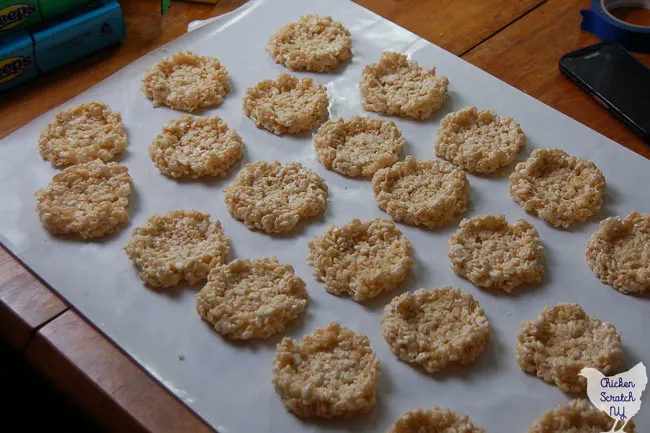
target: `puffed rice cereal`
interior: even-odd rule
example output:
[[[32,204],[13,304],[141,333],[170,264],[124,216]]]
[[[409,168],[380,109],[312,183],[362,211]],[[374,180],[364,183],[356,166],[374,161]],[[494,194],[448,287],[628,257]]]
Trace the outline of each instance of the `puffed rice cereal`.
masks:
[[[410,410],[401,415],[386,433],[486,433],[483,427],[473,424],[468,416],[463,414],[459,414],[448,409],[442,409],[438,407],[430,409],[420,409]]]
[[[373,189],[379,208],[386,212],[396,221],[400,221],[408,224],[434,228],[449,224],[455,216],[466,212],[470,195],[470,185],[465,172],[444,161],[436,160],[421,160],[408,156],[404,162],[397,162],[393,166],[379,170],[372,179]]]
[[[557,386],[564,392],[583,392],[586,388],[586,379],[577,374],[585,367],[591,367],[597,369],[606,375],[614,374],[619,365],[622,354],[621,337],[614,325],[587,315],[579,304],[561,304],[553,307],[546,307],[536,320],[524,321],[519,334],[516,355],[517,362],[524,371],[535,374],[541,379]]]
[[[113,162],[106,164],[100,160],[70,166],[54,177],[46,188],[36,192],[37,203],[36,210],[44,226],[53,234],[73,234],[85,239],[99,238],[115,232],[130,221],[127,209],[131,192],[131,179],[125,166]]]
[[[329,16],[323,17],[316,15],[307,15],[282,27],[271,37],[266,47],[267,52],[273,57],[278,64],[282,64],[293,71],[329,72],[339,67],[352,58],[352,42],[350,33],[340,22],[334,21]]]
[[[179,118],[165,123],[162,133],[157,136],[149,146],[149,154],[156,167],[164,174],[173,178],[198,178],[206,176],[224,176],[232,165],[242,159],[244,155],[244,146],[241,138],[236,131],[229,129],[224,121],[218,117],[197,117],[190,115],[184,115]]]
[[[596,433],[612,431],[615,423],[614,419],[609,417],[606,413],[592,406],[588,400],[584,399],[577,399],[568,403],[559,405],[556,409],[550,410],[542,414],[528,429],[528,433],[553,433],[557,432],[568,433]],[[627,433],[635,433],[636,429],[633,421],[629,421],[623,431]],[[622,426],[620,422],[616,429],[617,433]]]
[[[396,289],[407,277],[414,264],[411,244],[402,233],[391,221],[378,219],[363,222],[354,218],[350,223],[342,226],[331,225],[323,235],[316,237],[308,243],[310,253],[308,259],[314,266],[313,274],[315,278],[325,283],[325,289],[336,296],[348,295],[358,302],[376,297],[379,293]]]
[[[127,138],[120,114],[111,110],[106,104],[99,102],[92,102],[79,105],[57,113],[54,120],[41,132],[39,139],[39,150],[42,157],[58,168],[81,163],[85,163],[98,159],[107,162],[121,154],[127,146]]]
[[[197,55],[189,51],[176,53],[152,65],[147,71],[142,82],[142,89],[148,98],[152,100],[154,107],[165,106],[178,110],[192,112],[201,108],[218,106],[222,103],[225,96],[230,90],[229,74],[217,58]]]
[[[586,254],[587,262],[590,267],[603,283],[610,285],[622,293],[629,294],[642,294],[650,291],[650,214],[641,214],[633,212],[626,217],[611,217],[604,220],[600,223],[600,229],[593,234],[587,245]]]
[[[407,292],[394,298],[386,307],[381,320],[384,337],[394,355],[406,362],[418,364],[430,373],[439,372],[451,364],[467,364],[473,362],[484,349],[490,337],[491,327],[483,309],[471,295],[450,287],[439,289],[420,289],[412,293]]]
[[[327,118],[328,97],[324,86],[310,78],[299,79],[293,76],[282,73],[274,80],[264,80],[247,90],[243,102],[244,112],[254,123],[258,128],[262,128],[277,135],[296,134],[311,130]]]
[[[305,309],[308,297],[303,280],[296,276],[292,266],[279,263],[276,257],[262,259],[248,260],[237,259],[226,265],[217,266],[211,270],[206,285],[197,296],[197,312],[205,320],[211,323],[219,334],[231,339],[241,340],[254,339],[265,339],[284,330],[287,324],[297,318]]]
[[[283,164],[277,161],[271,163],[264,161],[257,161],[246,165],[238,174],[236,180],[225,189],[225,202],[229,211],[234,218],[243,222],[248,228],[263,231],[271,234],[291,231],[298,223],[300,219],[319,215],[325,211],[327,204],[328,189],[323,179],[300,163],[293,163]]]
[[[535,149],[528,160],[518,164],[510,177],[510,194],[514,201],[521,206],[528,212],[535,213],[543,220],[556,227],[567,228],[575,222],[583,222],[588,218],[599,213],[604,198],[606,187],[605,179],[602,173],[593,162],[572,156],[560,149]]]
[[[422,120],[427,118],[440,109],[446,100],[448,80],[445,76],[435,76],[435,68],[425,69],[419,66],[417,62],[410,60],[404,55],[393,52],[385,51],[378,62],[367,65],[363,70],[360,85],[363,107],[366,110],[395,116],[406,117]]]
[[[286,336],[278,346],[273,362],[273,382],[276,391],[281,397],[286,407],[300,417],[348,418],[354,415],[367,412],[375,405],[377,380],[380,374],[380,366],[367,336],[352,331],[334,322],[325,328],[318,328],[303,338],[302,343]]]
[[[534,226],[521,218],[510,226],[504,215],[484,215],[462,220],[458,230],[452,235],[448,245],[448,256],[455,272],[479,287],[499,289],[509,293],[522,284],[537,284],[542,281],[544,274],[544,250],[538,233]]]
[[[229,238],[224,234],[220,221],[210,221],[210,215],[194,210],[175,210],[161,215],[154,215],[147,220],[144,225],[135,229],[131,238],[124,247],[125,252],[139,270],[139,278],[152,287],[172,287],[184,280],[193,285],[206,279],[211,269],[226,262],[230,252]]]
[[[314,146],[319,161],[327,168],[349,177],[370,177],[381,168],[389,167],[397,162],[405,142],[400,131],[393,121],[355,116],[348,120],[338,119],[325,122],[314,137]]]
[[[442,119],[438,132],[438,138],[435,144],[436,155],[451,162],[472,173],[485,174],[494,172],[513,163],[519,153],[525,145],[526,137],[521,128],[513,119],[499,116],[488,110],[479,110],[475,107],[467,107],[459,111],[449,114]]]

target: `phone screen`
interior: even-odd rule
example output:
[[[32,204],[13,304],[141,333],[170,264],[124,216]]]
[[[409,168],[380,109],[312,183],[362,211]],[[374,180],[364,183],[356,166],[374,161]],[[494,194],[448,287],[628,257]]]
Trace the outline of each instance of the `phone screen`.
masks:
[[[650,134],[650,69],[618,46],[613,44],[603,44],[593,50],[574,55],[568,55],[562,59],[562,65],[576,78],[592,90],[596,95],[605,100],[615,107],[647,135]]]

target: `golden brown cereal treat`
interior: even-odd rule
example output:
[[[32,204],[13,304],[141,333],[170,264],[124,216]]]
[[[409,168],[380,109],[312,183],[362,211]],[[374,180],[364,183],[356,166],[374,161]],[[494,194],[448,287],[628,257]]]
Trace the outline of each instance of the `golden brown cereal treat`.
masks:
[[[243,102],[244,112],[255,124],[258,128],[262,128],[277,135],[296,134],[311,130],[327,118],[328,97],[324,86],[310,78],[299,79],[287,74],[280,74],[276,80],[265,80],[252,87],[247,89]]]
[[[90,102],[92,103],[81,104],[56,114],[55,118],[41,133],[39,139],[39,150],[43,158],[48,160],[56,167],[63,167],[76,164],[89,162],[98,159],[106,162],[111,160],[123,152],[127,145],[127,138],[120,114],[112,111],[106,104],[99,102]]]
[[[85,239],[99,238],[115,232],[129,222],[129,215],[127,210],[131,188],[131,180],[126,167],[116,163],[105,164],[100,159],[92,162],[74,165],[55,175],[46,188],[36,191],[37,203],[36,210],[44,226],[53,234],[73,234]]]
[[[478,110],[474,107],[467,107],[459,111],[449,114],[442,119],[438,132],[438,137],[435,147],[436,155],[453,163],[470,172],[482,174],[492,173],[513,163],[526,142],[526,136],[520,127],[513,119],[497,116],[494,112],[487,110]]]
[[[421,67],[414,61],[409,61],[406,56],[395,52],[385,51],[378,63],[367,64],[362,73],[362,78],[359,84],[365,110],[396,116],[413,118],[422,120],[428,118],[434,112],[438,111],[446,100],[448,81],[446,77],[435,75],[435,68],[425,69]]]
[[[386,307],[381,320],[384,337],[393,353],[403,361],[418,364],[431,373],[437,372],[454,363],[465,364],[473,362],[485,347],[490,336],[491,328],[483,309],[471,295],[450,287],[439,289],[419,289],[413,293],[407,292],[394,298]]]
[[[421,160],[408,156],[404,162],[399,162],[388,168],[379,170],[372,179],[373,189],[379,208],[385,211],[396,221],[400,221],[408,224],[434,228],[449,224],[455,216],[463,213],[467,210],[470,194],[470,185],[465,172],[444,161],[436,160]]]
[[[575,157],[569,155],[561,149],[535,149],[528,160],[518,164],[510,177],[510,194],[514,201],[521,206],[528,212],[535,213],[543,220],[556,227],[567,228],[574,223],[584,221],[591,216],[599,213],[604,197],[606,186],[605,179],[601,171],[590,161]]]
[[[239,173],[235,181],[225,189],[225,202],[229,211],[234,218],[243,222],[251,229],[263,231],[270,234],[287,232],[292,230],[302,218],[312,217],[323,213],[327,205],[328,188],[323,179],[300,163],[293,163],[283,164],[278,161],[271,163],[263,161],[257,161],[246,165]]]
[[[485,433],[485,429],[472,423],[468,416],[445,409],[435,407],[429,410],[423,409],[410,410],[401,415],[393,425],[389,429],[386,433]]]
[[[237,259],[226,265],[217,266],[211,270],[206,285],[197,296],[197,311],[202,318],[212,324],[218,333],[228,338],[237,340],[258,339],[265,339],[277,333],[283,332],[287,324],[297,318],[306,307],[308,298],[304,282],[295,274],[292,266],[280,264],[276,257],[262,259],[248,260]]]
[[[177,110],[192,112],[201,108],[217,106],[221,104],[225,96],[230,90],[229,76],[227,71],[216,58],[197,55],[189,51],[176,53],[152,65],[147,71],[142,82],[142,89],[146,96],[153,101],[153,107],[164,105]]]
[[[586,388],[586,379],[577,374],[585,367],[593,367],[607,375],[615,373],[622,355],[621,338],[614,325],[587,315],[579,304],[561,304],[543,309],[537,320],[523,321],[518,339],[516,358],[522,370],[535,374],[541,379],[557,386],[564,392],[583,392]]]
[[[513,225],[509,225],[504,215],[484,215],[462,220],[458,230],[452,235],[448,245],[448,256],[455,272],[479,287],[499,289],[509,293],[522,284],[536,284],[542,281],[544,274],[544,250],[538,233],[534,226],[522,219],[517,220]]]
[[[586,254],[587,261],[590,267],[603,283],[610,285],[622,293],[629,294],[642,294],[650,291],[650,214],[641,214],[633,212],[626,217],[611,217],[604,220],[600,223],[600,229],[593,234],[587,245]]]
[[[282,64],[293,71],[303,71],[328,72],[338,68],[342,64],[348,61],[352,56],[352,42],[349,31],[339,22],[332,20],[330,16],[322,17],[315,15],[306,15],[297,20],[282,27],[271,37],[266,47],[267,52],[275,59],[276,63]]]
[[[233,130],[229,130],[224,121],[218,117],[197,117],[189,115],[184,115],[179,118],[165,123],[162,133],[157,136],[149,146],[149,154],[155,166],[159,168],[162,173],[173,178],[198,178],[206,176],[224,176],[232,165],[244,157],[244,147],[241,137]]]
[[[273,382],[286,407],[299,417],[347,418],[354,415],[367,412],[375,405],[377,380],[380,374],[380,366],[366,336],[352,331],[334,322],[325,328],[319,328],[304,337],[301,343],[286,336],[278,346],[273,362]]]
[[[346,121],[342,119],[330,120],[324,123],[314,137],[314,146],[319,161],[328,168],[348,177],[370,177],[377,171],[382,168],[388,167],[397,162],[405,142],[400,131],[393,121],[355,116]]]
[[[342,226],[331,225],[323,235],[316,237],[308,243],[310,253],[308,259],[314,266],[313,274],[318,280],[323,281],[328,292],[338,296],[347,295],[358,301],[374,298],[381,292],[394,290],[406,279],[413,265],[411,244],[391,221],[378,219],[363,222],[354,218],[350,223]]]
[[[193,285],[206,279],[211,269],[227,261],[230,250],[229,239],[225,234],[219,221],[210,221],[210,215],[194,210],[176,210],[163,214],[150,217],[143,226],[136,228],[133,232],[131,240],[124,246],[124,250],[139,270],[139,278],[152,287],[170,287],[179,284],[182,279]]]
[[[547,411],[530,426],[527,433],[554,433],[558,432],[567,433],[597,433],[610,431],[614,425],[614,419],[609,417],[606,413],[594,407],[586,399],[577,399],[568,403],[560,405],[555,409]],[[627,433],[636,433],[635,424],[630,420],[624,430]],[[624,425],[619,422],[617,429]]]

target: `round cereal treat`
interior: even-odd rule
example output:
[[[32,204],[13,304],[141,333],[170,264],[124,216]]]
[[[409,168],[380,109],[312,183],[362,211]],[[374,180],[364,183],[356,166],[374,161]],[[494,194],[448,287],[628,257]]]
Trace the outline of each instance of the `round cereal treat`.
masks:
[[[448,245],[448,256],[454,271],[477,286],[484,288],[500,289],[509,293],[522,284],[537,284],[542,281],[544,274],[544,250],[538,233],[534,226],[522,219],[517,220],[513,225],[509,225],[504,215],[484,215],[462,220],[458,230],[452,235]]]
[[[528,429],[528,433],[552,433],[556,432],[571,433],[596,433],[612,431],[615,424],[615,420],[609,417],[608,414],[592,406],[589,401],[582,399],[577,399],[568,403],[560,405],[555,409],[547,411],[534,422]],[[630,420],[622,431],[620,430],[623,424],[619,423],[616,432],[623,431],[627,433],[636,433],[635,424]]]
[[[276,391],[281,397],[286,407],[295,414],[301,417],[348,418],[354,415],[367,412],[375,405],[377,381],[380,374],[380,366],[367,336],[352,331],[334,322],[325,328],[318,328],[303,338],[302,342],[286,337],[278,344],[273,363],[273,382]]]
[[[327,118],[328,97],[324,86],[310,78],[299,79],[287,74],[280,74],[276,80],[264,80],[252,87],[247,89],[243,102],[244,112],[254,123],[258,128],[262,128],[277,135],[296,134],[311,130]]]
[[[577,374],[585,367],[592,367],[607,375],[613,374],[619,365],[622,354],[621,338],[614,325],[587,315],[579,304],[562,304],[552,307],[546,307],[536,320],[523,321],[519,335],[515,358],[523,371],[536,374],[540,379],[557,386],[564,392],[584,392],[586,388],[586,379]]]
[[[330,72],[350,60],[352,56],[352,42],[350,33],[340,22],[334,21],[329,16],[323,17],[316,15],[307,15],[294,22],[288,24],[276,31],[269,41],[266,47],[267,52],[275,59],[276,63],[281,64],[294,71]]]
[[[296,276],[292,266],[280,264],[276,257],[262,259],[248,260],[236,259],[228,264],[215,267],[210,272],[207,283],[197,296],[197,312],[205,320],[211,323],[219,334],[234,340],[263,339],[284,331],[287,324],[297,318],[305,309],[308,297],[303,280]]]
[[[197,117],[190,115],[184,115],[179,118],[165,123],[162,133],[157,136],[149,146],[149,154],[156,167],[164,174],[173,178],[198,178],[206,176],[223,177],[232,165],[242,159],[244,155],[244,147],[241,137],[233,130],[229,130],[225,122],[220,117]]]
[[[601,171],[590,161],[575,157],[569,155],[561,149],[535,149],[528,160],[518,164],[510,177],[510,194],[514,201],[521,206],[528,212],[535,213],[543,220],[556,227],[567,228],[575,222],[583,222],[588,218],[599,213],[604,197],[606,186],[605,179]]]
[[[587,262],[590,267],[603,283],[610,285],[622,293],[629,294],[642,294],[650,291],[650,214],[641,214],[633,212],[626,217],[611,217],[604,220],[600,223],[600,229],[593,234],[587,245],[586,254]]]
[[[120,114],[112,111],[106,104],[99,102],[92,102],[79,105],[57,113],[54,120],[41,132],[39,139],[39,150],[42,158],[48,160],[56,167],[64,167],[76,164],[89,162],[98,159],[106,162],[111,160],[122,153],[127,146],[127,138]]]
[[[396,163],[391,167],[379,170],[373,177],[372,182],[374,192],[379,208],[385,211],[396,221],[431,228],[435,228],[451,223],[456,215],[466,212],[470,195],[470,185],[465,172],[444,161],[436,160],[421,160],[408,156],[405,161]]]
[[[384,337],[394,355],[403,361],[418,364],[430,373],[439,372],[451,364],[468,364],[474,361],[484,349],[490,336],[491,328],[483,309],[471,295],[450,287],[439,289],[419,289],[412,293],[407,292],[394,298],[386,307],[381,320]]]
[[[425,69],[420,66],[414,61],[409,61],[406,56],[395,52],[385,51],[378,62],[368,65],[363,69],[362,78],[359,84],[365,110],[396,116],[412,118],[422,120],[427,118],[440,109],[446,100],[448,80],[445,76],[435,76],[435,68]]]
[[[316,237],[308,243],[310,253],[308,259],[314,266],[313,276],[317,279],[324,282],[326,291],[338,296],[347,295],[357,301],[367,300],[375,297],[382,292],[394,290],[407,278],[414,264],[411,244],[402,233],[391,221],[378,219],[363,222],[354,218],[350,223],[342,226],[331,225],[322,235]]]
[[[420,409],[410,410],[401,415],[392,426],[388,429],[387,433],[486,433],[483,427],[473,424],[467,415],[461,414],[445,409],[435,407],[432,409]]]
[[[176,53],[152,65],[146,72],[142,82],[142,89],[148,98],[152,100],[154,107],[165,106],[178,110],[192,112],[201,108],[218,106],[222,103],[225,96],[230,90],[229,76],[227,71],[216,58],[197,55],[189,51]]]
[[[46,188],[36,192],[37,203],[36,210],[44,226],[53,234],[68,234],[77,235],[84,239],[100,238],[115,232],[129,222],[129,215],[127,210],[131,188],[131,180],[126,167],[116,163],[105,164],[100,160],[74,165],[55,175]]]
[[[219,221],[210,221],[210,215],[194,210],[175,210],[161,215],[154,215],[147,220],[144,225],[135,229],[131,238],[124,247],[125,252],[138,268],[140,279],[152,287],[172,287],[184,280],[193,285],[206,279],[211,269],[226,262],[230,251],[229,239],[225,234]]]
[[[314,137],[314,146],[319,161],[329,169],[350,177],[370,177],[381,168],[389,167],[398,161],[401,152],[406,142],[394,122],[385,120],[355,116],[346,121],[341,119],[327,121],[319,128],[318,132]]]
[[[526,137],[521,128],[513,119],[499,116],[488,110],[479,110],[475,107],[467,107],[459,111],[449,114],[442,119],[438,132],[438,138],[435,144],[436,155],[451,162],[472,173],[483,174],[492,173],[513,163],[519,153],[525,145]]]
[[[250,230],[258,230],[271,234],[289,232],[297,225],[300,219],[316,216],[324,212],[327,205],[328,188],[323,179],[300,163],[291,163],[283,164],[277,161],[271,163],[264,161],[257,161],[246,165],[238,174],[236,180],[225,189],[225,202],[230,213],[234,218],[243,222]]]

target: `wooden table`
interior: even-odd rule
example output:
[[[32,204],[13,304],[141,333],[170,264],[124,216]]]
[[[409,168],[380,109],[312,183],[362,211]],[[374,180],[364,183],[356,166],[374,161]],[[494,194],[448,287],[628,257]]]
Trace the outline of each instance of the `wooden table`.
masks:
[[[592,35],[579,30],[579,10],[590,6],[587,0],[363,0],[356,0],[362,5],[448,50],[640,154],[650,158],[650,147],[598,106],[559,73],[557,64],[561,54],[599,41]],[[16,261],[6,250],[0,248],[0,335],[104,426],[110,431],[203,432],[212,431],[207,425],[151,378],[57,295]],[[44,112],[59,105],[153,49],[183,34],[190,21],[212,17],[231,10],[242,4],[241,0],[222,0],[217,6],[175,2],[171,11],[161,19],[158,14],[159,0],[129,0],[122,3],[130,37],[119,46],[91,56],[39,79],[31,85],[0,95],[0,138],[5,136]],[[650,23],[650,14],[631,15],[630,19],[638,23]],[[650,55],[638,56],[650,65]]]

